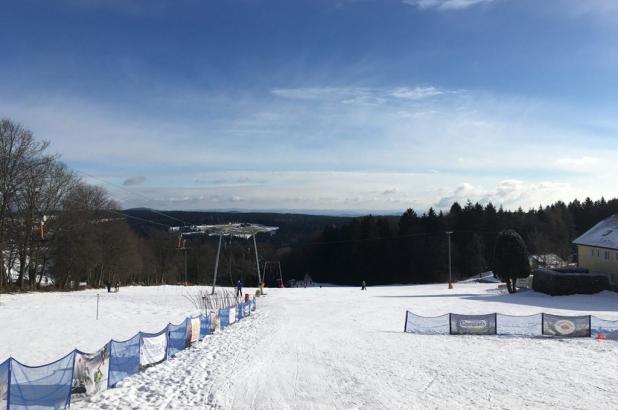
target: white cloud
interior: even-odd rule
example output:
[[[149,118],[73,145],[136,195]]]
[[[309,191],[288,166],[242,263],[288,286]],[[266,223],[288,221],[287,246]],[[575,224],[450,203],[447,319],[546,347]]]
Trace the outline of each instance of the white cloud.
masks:
[[[450,91],[444,90],[431,86],[418,86],[414,87],[378,88],[356,87],[311,87],[289,88],[279,88],[271,90],[271,93],[282,98],[298,100],[313,100],[338,102],[346,104],[372,105],[385,103],[389,101],[406,100],[423,100],[449,93],[456,93],[456,91]]]
[[[599,158],[586,156],[580,156],[582,157],[570,158],[560,158],[555,161],[555,164],[560,167],[563,167],[567,169],[575,169],[579,170],[584,169],[589,169],[598,165],[601,161]]]
[[[144,183],[146,179],[146,177],[142,176],[133,176],[135,177],[130,177],[124,180],[123,183],[124,186],[132,186],[139,185]]]
[[[145,206],[170,209],[248,208],[253,209],[353,209],[375,210],[415,208],[422,210],[438,203],[446,204],[454,199],[490,200],[511,207],[535,205],[555,199],[569,200],[577,196],[610,197],[618,183],[618,149],[612,147],[616,127],[594,127],[612,117],[591,110],[553,106],[539,102],[470,92],[453,92],[432,86],[414,87],[365,88],[349,87],[286,88],[272,93],[219,100],[206,94],[199,100],[178,101],[169,116],[151,115],[142,111],[129,112],[69,98],[1,99],[0,112],[32,129],[36,137],[52,141],[52,149],[61,153],[70,166],[122,185],[128,175],[144,176],[149,184],[130,187],[149,196],[153,201],[111,189],[124,206]],[[583,121],[589,121],[594,132],[589,134]],[[197,115],[190,117],[182,116],[188,109]],[[363,98],[381,103],[360,103]],[[569,119],[577,117],[576,127]]]
[[[526,182],[519,180],[511,179],[501,181],[491,188],[487,189],[481,186],[476,186],[469,183],[463,183],[459,185],[448,194],[442,197],[435,203],[435,207],[442,209],[448,209],[455,201],[464,204],[469,200],[473,202],[478,202],[484,205],[489,203],[509,209],[520,207],[526,209],[549,204],[558,200],[569,201],[586,193],[575,188],[571,184],[551,181],[537,182]]]
[[[394,90],[389,95],[396,98],[408,99],[413,100],[418,100],[436,96],[444,94],[444,91],[435,88],[436,87],[429,87],[421,87],[407,88],[409,87],[398,88]]]
[[[459,10],[467,8],[479,4],[488,3],[494,0],[402,0],[403,3],[411,5],[423,10],[426,9],[449,10]]]
[[[336,99],[347,98],[354,95],[365,93],[365,89],[359,88],[349,88],[327,87],[302,87],[300,88],[279,88],[271,90],[273,94],[283,98],[307,100],[320,99],[329,99],[334,98]]]

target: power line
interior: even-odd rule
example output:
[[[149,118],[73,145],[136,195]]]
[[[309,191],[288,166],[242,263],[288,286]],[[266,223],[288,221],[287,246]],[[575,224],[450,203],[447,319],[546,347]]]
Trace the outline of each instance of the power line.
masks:
[[[133,219],[152,224],[155,224],[170,229],[171,225],[166,224],[147,219],[131,215],[126,214],[121,212],[110,209],[96,208],[98,209],[85,209],[88,211],[106,212],[118,215],[124,218],[128,218]],[[85,203],[67,198],[63,198],[62,201],[70,202],[81,205],[85,205]]]
[[[342,243],[364,242],[369,241],[374,241],[389,240],[405,238],[412,237],[419,237],[435,235],[441,235],[445,233],[444,229],[439,231],[401,235],[397,235],[389,237],[383,237],[363,238],[347,240],[327,241],[314,242],[310,242],[310,245],[337,244]],[[486,231],[478,230],[480,231],[470,230],[460,230],[456,231],[450,231],[453,233],[493,233],[497,234],[501,231]]]
[[[154,202],[152,198],[137,192],[132,191],[120,185],[89,174],[85,172],[78,170],[74,169],[74,171],[85,176],[102,182],[116,187],[126,192],[143,198],[149,201]],[[163,216],[181,223],[185,225],[194,225],[194,224],[186,221],[179,218],[174,217],[152,208],[144,208],[147,210],[156,214]]]
[[[154,202],[152,198],[137,192],[132,191],[122,186],[79,170],[70,167],[69,170],[82,175],[116,187],[130,194],[141,197],[149,201]],[[51,155],[49,156],[42,156],[41,161],[37,163],[30,164],[26,169],[19,170],[24,173],[31,169],[57,160],[56,155]],[[194,224],[178,218],[169,215],[157,210],[145,207],[145,209],[151,212],[179,222],[185,225],[194,225]],[[11,154],[0,154],[0,158],[11,158]],[[135,219],[139,219],[139,217],[132,217]],[[165,226],[171,227],[169,224]]]

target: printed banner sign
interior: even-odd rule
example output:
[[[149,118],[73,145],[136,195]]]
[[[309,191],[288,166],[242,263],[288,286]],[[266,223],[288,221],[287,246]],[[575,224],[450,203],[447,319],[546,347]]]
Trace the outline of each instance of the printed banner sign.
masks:
[[[590,322],[590,316],[562,316],[547,314],[543,314],[543,336],[566,337],[590,337],[591,333]]]
[[[208,314],[210,314],[210,317],[211,333],[220,330],[220,326],[219,313],[218,311],[212,311]]]
[[[184,347],[185,349],[190,347],[192,343],[192,324],[191,320],[186,320],[185,323],[185,340]]]
[[[196,318],[191,318],[191,322],[190,331],[191,335],[190,342],[192,344],[198,341],[200,337],[200,329],[201,325],[199,316]]]
[[[243,304],[243,316],[246,317],[250,316],[251,306],[251,302],[248,302]]]
[[[229,307],[229,320],[228,324],[232,324],[236,322],[236,315],[237,313],[235,305],[234,307]]]
[[[496,335],[496,314],[478,315],[468,315],[450,314],[450,334],[467,335]]]
[[[106,345],[103,349],[93,354],[78,352],[75,353],[72,388],[71,392],[73,396],[78,395],[90,396],[106,389],[108,384],[109,354],[109,345]]]
[[[166,331],[157,336],[143,337],[140,352],[140,366],[146,366],[158,363],[166,359],[167,339]]]

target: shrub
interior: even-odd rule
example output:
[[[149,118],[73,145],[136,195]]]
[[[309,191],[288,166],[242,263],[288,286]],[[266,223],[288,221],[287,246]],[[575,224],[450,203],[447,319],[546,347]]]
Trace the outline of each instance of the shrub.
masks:
[[[554,296],[578,294],[594,294],[606,290],[610,290],[610,284],[607,276],[599,274],[591,274],[580,271],[570,271],[563,270],[559,271],[551,270],[536,270],[534,274],[532,287],[534,291],[540,292]]]
[[[510,229],[502,232],[497,236],[494,252],[494,261],[493,272],[501,281],[506,282],[509,293],[517,292],[515,284],[518,278],[527,278],[530,274],[530,269],[527,249],[522,237],[515,231]]]

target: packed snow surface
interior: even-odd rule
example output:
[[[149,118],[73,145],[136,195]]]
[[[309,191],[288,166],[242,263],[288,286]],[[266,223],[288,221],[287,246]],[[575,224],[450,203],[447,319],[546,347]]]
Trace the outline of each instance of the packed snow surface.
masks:
[[[450,312],[474,314],[494,312],[516,315],[525,315],[543,312],[559,314],[592,314],[605,319],[618,320],[618,294],[609,292],[599,294],[552,297],[532,292],[508,295],[499,292],[496,284],[459,283],[450,291],[443,285],[371,287],[365,293],[356,288],[269,289],[267,297],[259,298],[257,314],[206,339],[172,359],[127,379],[117,388],[96,395],[87,401],[72,403],[73,408],[108,408],[338,409],[513,408],[615,408],[618,401],[618,342],[590,339],[553,339],[494,336],[444,336],[403,334],[406,308],[420,315],[434,316]],[[73,347],[93,351],[110,338],[123,339],[133,335],[137,330],[157,331],[170,321],[177,322],[194,309],[182,295],[198,289],[177,287],[141,288],[124,288],[117,294],[102,294],[100,317],[96,322],[92,291],[65,293],[1,296],[0,301],[0,356],[13,355],[26,363],[37,364],[57,358]]]

